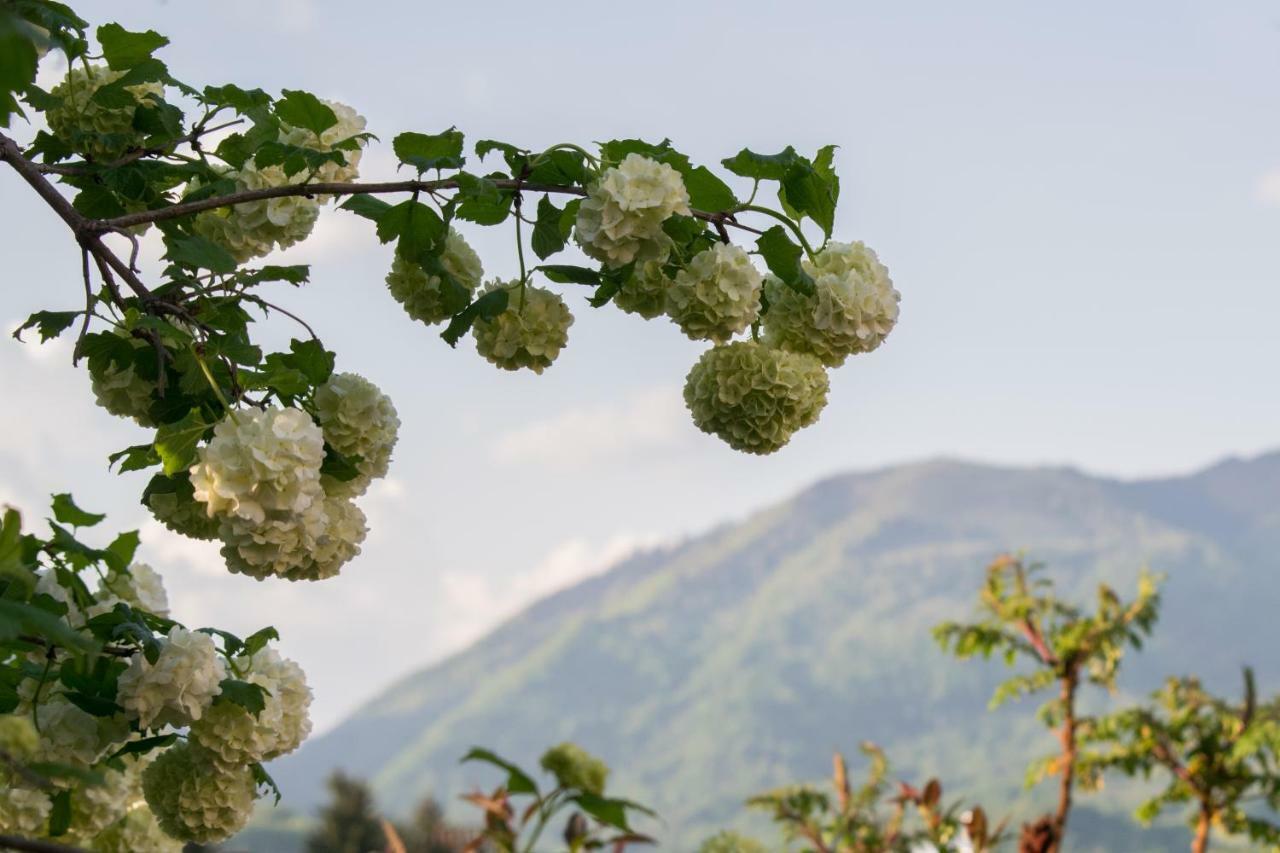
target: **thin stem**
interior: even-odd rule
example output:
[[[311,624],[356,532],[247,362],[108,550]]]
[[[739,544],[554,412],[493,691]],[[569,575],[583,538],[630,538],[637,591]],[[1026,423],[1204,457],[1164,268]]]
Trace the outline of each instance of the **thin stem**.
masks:
[[[215,396],[230,416],[235,422],[235,415],[221,389],[211,372],[204,358],[199,345],[192,349],[195,358],[200,368]]]
[[[743,212],[753,212],[771,216],[787,226],[794,234],[810,259],[814,256],[815,252],[800,228],[798,224],[783,214],[770,208],[752,204],[743,204],[733,209],[732,213]],[[730,219],[727,224],[736,224]]]

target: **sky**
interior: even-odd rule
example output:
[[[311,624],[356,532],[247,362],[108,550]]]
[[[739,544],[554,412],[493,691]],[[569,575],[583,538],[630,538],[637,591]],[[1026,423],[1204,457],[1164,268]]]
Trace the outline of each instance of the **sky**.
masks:
[[[390,474],[362,500],[371,528],[361,556],[333,580],[301,585],[229,576],[212,545],[169,535],[136,502],[147,477],[107,472],[106,454],[149,437],[94,406],[84,371],[71,368],[69,345],[0,341],[0,501],[18,505],[35,524],[52,492],[74,491],[85,508],[108,512],[115,529],[142,528],[144,558],[165,575],[177,619],[247,633],[273,623],[314,687],[316,725],[326,728],[395,679],[461,648],[534,599],[604,568],[638,548],[677,540],[781,499],[822,476],[946,455],[1010,465],[1069,465],[1120,478],[1170,474],[1280,446],[1280,334],[1280,239],[1280,10],[1273,3],[751,2],[357,4],[312,0],[229,0],[217,3],[74,3],[91,22],[159,29],[174,42],[160,54],[187,83],[305,89],[355,106],[377,136],[361,167],[368,179],[395,174],[389,141],[402,130],[437,132],[455,124],[472,141],[490,136],[537,149],[557,142],[669,137],[697,162],[713,165],[744,147],[763,152],[835,144],[843,191],[834,236],[876,249],[902,295],[901,322],[882,348],[835,371],[822,420],[772,457],[741,456],[692,426],[679,395],[685,374],[703,349],[668,324],[592,308],[568,285],[565,295],[576,317],[567,350],[545,375],[503,373],[478,357],[467,339],[455,350],[404,315],[382,284],[392,257],[363,219],[327,208],[309,242],[272,259],[313,265],[311,285],[273,298],[309,319],[344,369],[368,376],[393,398],[403,423]],[[76,308],[80,285],[77,253],[67,230],[10,171],[0,170],[0,317],[14,328],[33,310]],[[491,275],[510,276],[517,270],[511,226],[463,228]],[[276,342],[294,332],[282,318],[259,330]],[[60,72],[50,63],[40,79],[51,86]]]

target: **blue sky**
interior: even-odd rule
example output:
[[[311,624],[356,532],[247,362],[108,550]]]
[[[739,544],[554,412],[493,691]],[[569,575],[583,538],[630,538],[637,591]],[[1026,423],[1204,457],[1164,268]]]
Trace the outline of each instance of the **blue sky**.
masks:
[[[455,351],[403,315],[381,284],[391,256],[358,218],[326,210],[312,242],[286,258],[313,264],[313,285],[279,299],[312,322],[345,368],[365,374],[392,395],[404,423],[390,478],[365,501],[372,528],[362,557],[335,580],[307,587],[227,576],[211,546],[165,536],[135,504],[144,479],[107,473],[104,455],[144,437],[96,408],[66,349],[0,342],[0,392],[4,400],[37,399],[39,411],[0,422],[0,498],[40,514],[45,493],[73,489],[120,525],[143,526],[150,561],[166,575],[179,619],[247,631],[275,623],[317,688],[316,719],[324,726],[397,676],[457,648],[524,603],[646,543],[670,540],[756,509],[823,475],[946,454],[1009,464],[1067,464],[1121,477],[1186,471],[1229,454],[1251,454],[1280,444],[1275,368],[1280,362],[1280,240],[1280,11],[1271,3],[647,3],[341,3],[313,0],[118,4],[100,0],[75,4],[90,20],[159,29],[174,40],[163,56],[185,81],[305,89],[355,105],[383,141],[366,156],[366,178],[392,174],[389,141],[398,131],[461,128],[471,140],[493,136],[533,147],[627,136],[670,137],[697,161],[712,164],[746,146],[762,151],[836,143],[843,190],[836,239],[862,239],[878,251],[903,295],[901,324],[882,348],[833,374],[831,400],[819,423],[769,459],[740,456],[691,427],[678,392],[700,349],[670,325],[588,308],[578,292],[566,294],[577,319],[563,357],[544,376],[501,374],[464,343]],[[36,308],[74,306],[80,284],[70,235],[9,172],[0,172],[4,273],[0,318],[16,323]],[[492,275],[516,270],[510,226],[467,231]]]

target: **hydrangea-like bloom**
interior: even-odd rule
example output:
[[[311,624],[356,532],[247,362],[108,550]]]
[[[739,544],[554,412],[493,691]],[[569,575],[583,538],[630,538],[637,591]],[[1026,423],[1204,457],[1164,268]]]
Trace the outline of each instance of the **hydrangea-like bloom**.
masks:
[[[39,790],[9,786],[0,789],[0,833],[28,837],[40,836],[46,831],[51,809],[51,802],[49,794]]]
[[[325,152],[334,151],[336,146],[363,132],[366,126],[366,119],[349,106],[335,101],[321,100],[333,110],[338,122],[318,135],[310,129],[281,125],[280,142]],[[331,162],[323,164],[316,171],[315,182],[351,182],[359,176],[358,168],[362,154],[362,146],[352,149],[341,149],[346,161],[342,164]],[[327,202],[331,196],[321,196],[320,201]]]
[[[167,595],[161,576],[147,564],[135,563],[130,566],[127,573],[113,572],[108,573],[99,584],[98,598],[113,596],[135,607],[162,617],[168,617],[169,607]]]
[[[418,264],[403,257],[397,253],[386,279],[389,291],[411,318],[430,325],[445,321],[451,315],[444,303],[441,276],[429,274]],[[449,274],[471,293],[480,285],[483,272],[480,258],[460,234],[451,228],[446,238],[444,250],[439,257],[441,264]]]
[[[400,422],[392,401],[368,380],[354,373],[333,374],[315,393],[317,415],[326,441],[338,452],[349,457],[360,457],[357,466],[361,476],[344,483],[326,484],[326,492],[351,495],[363,493],[370,480],[386,476],[392,451],[396,443]]]
[[[560,786],[580,790],[599,796],[603,794],[609,770],[606,764],[577,745],[566,741],[546,751],[540,760],[541,767],[555,777]]]
[[[241,263],[268,254],[275,247],[283,249],[300,242],[310,235],[318,216],[320,203],[316,199],[303,196],[287,196],[246,202],[231,207],[203,212],[196,216],[194,228],[197,232],[220,245]],[[259,167],[247,161],[239,171],[230,171],[225,175],[234,180],[237,192],[277,187],[300,183],[303,176],[289,177],[280,166]]]
[[[292,408],[241,409],[218,423],[211,441],[199,450],[199,462],[189,470],[195,499],[204,503],[210,516],[218,515],[259,524],[266,522],[269,513],[301,514],[324,496],[320,481],[320,468],[324,458],[324,438],[321,430],[303,410]]]
[[[0,714],[0,748],[17,761],[28,761],[36,754],[39,744],[39,737],[28,714]],[[4,779],[7,768],[0,768],[0,780]]]
[[[107,828],[92,840],[91,849],[97,853],[181,853],[184,844],[164,833],[150,808],[143,804],[132,809],[122,818]]]
[[[138,375],[133,364],[121,369],[111,362],[98,369],[90,368],[91,388],[97,404],[113,415],[124,418],[131,418],[141,426],[148,427],[155,426],[150,414],[153,393],[156,389],[155,383]],[[128,338],[135,349],[146,346],[145,342],[132,338]]]
[[[634,260],[666,260],[672,242],[662,230],[662,223],[674,214],[690,215],[689,197],[680,174],[670,166],[632,152],[618,166],[606,170],[598,182],[591,186],[578,211],[575,227],[575,238],[585,253],[610,267],[621,267]]]
[[[94,101],[93,96],[102,86],[112,83],[124,76],[125,71],[114,71],[103,65],[73,63],[66,78],[51,90],[50,95],[62,101],[46,110],[45,115],[51,131],[78,153],[102,161],[118,158],[130,148],[140,146],[146,137],[133,127],[137,105],[145,103],[152,94],[158,99],[163,97],[163,86],[155,81],[125,87],[137,102],[134,106],[106,107]]]
[[[101,771],[103,779],[101,784],[82,784],[74,792],[71,799],[72,811],[69,835],[77,841],[86,841],[92,838],[123,817],[132,805],[138,782],[137,775],[129,770],[119,771],[104,766]]]
[[[744,249],[732,244],[719,243],[695,256],[686,267],[678,272],[671,287],[667,289],[666,311],[690,339],[706,339],[723,342],[746,328],[757,318],[762,278]]]
[[[139,720],[143,727],[160,728],[166,725],[184,727],[201,718],[220,690],[220,682],[226,677],[226,668],[216,649],[213,639],[207,635],[176,626],[170,630],[155,664],[149,663],[143,653],[137,653],[132,656],[129,667],[118,679],[118,703]]]
[[[75,601],[71,593],[59,583],[56,572],[51,569],[45,569],[38,573],[34,590],[35,594],[47,595],[68,608],[65,618],[68,623],[74,627],[82,627],[85,620],[85,616]]]
[[[251,815],[256,794],[256,785],[251,771],[247,766],[229,767],[218,764],[204,751],[188,744],[179,744],[164,750],[143,773],[144,795],[162,830],[177,839],[205,844],[220,842],[241,830]]]
[[[666,309],[667,291],[672,283],[663,271],[662,264],[656,260],[637,264],[633,272],[621,286],[613,299],[614,304],[627,313],[636,314],[646,319],[652,319],[664,313]]]
[[[770,307],[763,319],[768,342],[795,352],[812,353],[829,366],[840,366],[849,355],[871,351],[878,347],[894,327],[898,318],[900,295],[891,282],[888,272],[873,251],[860,242],[846,243],[832,242],[818,254],[813,262],[805,260],[802,265],[815,282],[815,292],[811,295],[799,293],[771,276],[765,287]]]
[[[318,580],[336,575],[342,566],[357,555],[367,532],[366,520],[362,511],[349,499],[328,497],[301,515],[272,517],[260,524],[233,519],[225,520],[219,531],[224,543],[221,552],[230,570],[262,580],[274,576],[295,580]]]
[[[172,531],[195,539],[210,540],[217,538],[219,519],[210,516],[204,503],[196,500],[189,476],[181,474],[171,478],[176,484],[174,491],[166,492],[153,491],[146,496],[146,502],[154,517]]]
[[[42,695],[36,713],[40,737],[37,753],[38,760],[86,769],[97,761],[109,748],[128,738],[128,723],[121,719],[97,717],[82,710],[60,694]]]
[[[245,680],[259,685],[267,691],[264,709],[256,716],[237,704],[223,701],[215,702],[207,714],[190,728],[190,739],[221,764],[234,766],[269,760],[295,750],[310,732],[311,724],[308,711],[312,696],[303,672],[297,664],[268,648],[257,652],[252,659],[241,657],[235,662],[246,674]]]
[[[713,347],[706,352],[689,372],[683,395],[696,425],[704,432],[715,434],[735,449],[761,455],[774,452],[786,444],[794,432],[815,422],[826,403],[828,380],[825,370],[817,358],[770,347],[751,341],[740,341]]]
[[[549,290],[527,285],[522,294],[517,284],[495,281],[486,286],[485,293],[500,287],[508,289],[509,299],[507,309],[492,319],[477,318],[472,330],[479,354],[502,369],[513,370],[528,368],[539,374],[552,364],[568,340],[568,330],[574,321],[572,315],[560,296]]]

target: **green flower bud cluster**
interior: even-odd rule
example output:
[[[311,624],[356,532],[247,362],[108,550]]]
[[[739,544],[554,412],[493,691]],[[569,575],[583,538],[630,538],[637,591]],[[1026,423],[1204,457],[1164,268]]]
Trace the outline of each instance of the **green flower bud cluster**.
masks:
[[[133,106],[107,107],[93,99],[99,89],[120,79],[125,72],[112,70],[101,64],[73,64],[65,79],[51,90],[50,95],[60,101],[45,111],[45,117],[53,134],[70,145],[78,154],[101,161],[117,159],[129,149],[141,146],[146,136],[134,126],[137,107],[148,102],[151,97],[162,99],[164,92],[162,84],[151,82],[124,87],[136,102]]]
[[[585,792],[599,796],[603,795],[609,771],[608,766],[602,761],[577,745],[566,741],[546,751],[540,760],[540,766],[555,777],[560,786]]]
[[[143,773],[142,782],[144,795],[161,829],[175,839],[205,844],[223,841],[242,829],[251,815],[256,794],[256,783],[249,767],[242,765],[222,765],[198,746],[182,743],[165,749]]]
[[[441,276],[427,273],[418,263],[407,259],[397,253],[386,279],[387,286],[393,297],[400,303],[411,318],[430,325],[446,321],[451,313],[446,307]],[[439,258],[442,268],[471,294],[479,286],[483,273],[480,258],[458,232],[451,228],[446,238],[444,249]]]
[[[815,422],[825,405],[829,384],[823,365],[816,357],[787,351],[751,341],[739,341],[713,347],[705,353],[689,372],[684,391],[684,398],[699,429],[718,436],[735,449],[755,454],[772,453],[787,444],[794,432]]]
[[[498,288],[506,288],[510,296],[506,309],[494,317],[477,319],[472,329],[478,353],[490,362],[505,370],[529,369],[539,374],[552,364],[568,340],[568,330],[574,321],[572,315],[560,296],[547,289],[526,285],[522,288],[519,283],[494,281],[485,287],[486,293]]]
[[[694,257],[685,268],[679,271],[667,293],[666,309],[668,314],[689,338],[723,342],[746,329],[758,316],[762,278],[746,251],[734,244],[718,243]]]

